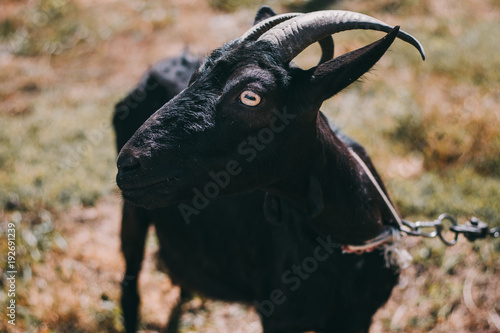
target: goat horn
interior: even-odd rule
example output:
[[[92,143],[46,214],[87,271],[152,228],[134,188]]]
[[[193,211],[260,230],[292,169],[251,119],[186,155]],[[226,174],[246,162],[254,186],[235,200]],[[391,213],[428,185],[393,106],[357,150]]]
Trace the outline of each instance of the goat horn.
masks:
[[[262,21],[255,25],[244,34],[240,37],[240,43],[248,41],[255,41],[262,35],[276,26],[283,22],[299,16],[305,14],[297,13],[288,13],[286,14],[276,15],[267,19]],[[332,38],[329,36],[319,40],[319,42],[322,52],[322,56],[318,64],[320,64],[329,60],[333,58],[334,54],[334,43]]]
[[[308,46],[315,42],[340,31],[357,29],[376,30],[390,32],[393,28],[385,23],[369,16],[358,13],[346,11],[326,10],[295,16],[275,26],[261,35],[258,40],[268,41],[276,46],[281,53],[281,57],[284,62],[290,61]],[[414,46],[420,53],[422,57],[425,61],[425,53],[422,46],[418,40],[409,34],[403,31],[399,31],[397,37],[406,42]]]
[[[318,64],[319,65],[327,61],[331,60],[334,56],[334,42],[333,37],[329,36],[327,37],[319,40],[320,48],[321,46],[322,55],[320,60]]]
[[[296,17],[304,14],[296,13],[288,13],[286,14],[276,15],[264,20],[250,28],[245,34],[241,36],[240,41],[242,43],[248,41],[253,41],[257,40],[260,36],[274,27],[279,24],[283,22]]]

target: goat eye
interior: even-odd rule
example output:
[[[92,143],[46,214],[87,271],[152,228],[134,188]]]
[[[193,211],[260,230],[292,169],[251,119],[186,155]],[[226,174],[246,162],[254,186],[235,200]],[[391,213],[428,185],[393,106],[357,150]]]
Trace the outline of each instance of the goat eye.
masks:
[[[257,94],[252,91],[248,90],[246,90],[241,94],[239,100],[240,98],[241,103],[242,103],[247,106],[251,106],[251,107],[259,105],[261,101],[261,97]]]

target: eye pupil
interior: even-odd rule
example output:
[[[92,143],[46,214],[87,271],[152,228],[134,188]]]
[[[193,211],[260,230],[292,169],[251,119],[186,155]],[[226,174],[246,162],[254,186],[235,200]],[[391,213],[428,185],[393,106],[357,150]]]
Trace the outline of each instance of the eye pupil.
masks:
[[[242,104],[249,106],[255,106],[259,105],[261,101],[261,97],[257,94],[252,91],[246,90],[248,91],[244,91],[240,96],[240,100]]]

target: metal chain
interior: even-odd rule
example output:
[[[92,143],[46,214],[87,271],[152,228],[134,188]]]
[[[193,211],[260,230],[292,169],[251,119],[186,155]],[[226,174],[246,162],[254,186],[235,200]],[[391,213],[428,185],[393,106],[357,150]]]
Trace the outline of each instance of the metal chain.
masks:
[[[412,236],[418,236],[430,238],[438,237],[446,246],[451,246],[456,244],[459,234],[462,234],[471,242],[477,239],[483,239],[489,237],[497,238],[500,237],[500,226],[488,230],[488,225],[484,222],[475,217],[471,217],[469,221],[461,225],[457,223],[456,219],[450,215],[445,213],[440,215],[435,221],[423,221],[411,222],[406,220],[402,220],[403,225],[409,228],[409,231],[405,228],[400,231]],[[446,237],[444,233],[450,235],[451,233],[452,237]],[[420,229],[431,229],[431,231],[424,231]]]
[[[411,222],[400,218],[391,202],[366,164],[360,156],[356,153],[352,147],[348,147],[353,158],[356,160],[370,180],[389,209],[398,225],[400,232],[413,236],[418,236],[430,238],[438,237],[446,246],[451,246],[456,244],[459,234],[462,234],[471,242],[477,239],[482,239],[490,236],[497,239],[500,235],[500,226],[488,230],[488,225],[484,222],[475,217],[470,218],[468,222],[463,225],[459,225],[456,220],[450,215],[445,213],[440,215],[435,221],[423,221]],[[373,246],[373,244],[379,244],[380,240],[377,238],[367,245],[359,246],[350,246],[348,251],[365,251],[367,246]],[[448,239],[443,233],[452,234],[453,238]],[[420,229],[430,229],[434,229],[428,233]],[[449,227],[445,228],[444,222],[449,221]],[[391,238],[386,236],[382,241],[386,241]]]

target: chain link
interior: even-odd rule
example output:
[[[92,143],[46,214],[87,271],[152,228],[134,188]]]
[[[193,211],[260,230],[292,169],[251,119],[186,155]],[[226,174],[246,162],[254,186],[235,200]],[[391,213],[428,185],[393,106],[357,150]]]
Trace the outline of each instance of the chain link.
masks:
[[[477,239],[483,239],[489,237],[497,238],[500,237],[500,227],[489,229],[487,224],[475,217],[470,218],[466,223],[461,225],[457,223],[456,219],[450,215],[445,213],[440,215],[435,221],[421,221],[411,222],[406,220],[402,220],[402,224],[409,229],[404,228],[401,231],[409,235],[430,238],[434,238],[438,237],[446,246],[451,246],[456,244],[459,234],[462,234],[471,242]],[[448,237],[451,233],[452,237]]]
[[[445,213],[440,215],[435,221],[422,221],[412,222],[401,219],[393,205],[364,161],[352,148],[349,148],[351,155],[358,163],[365,172],[368,177],[391,212],[398,225],[400,232],[413,236],[418,236],[430,238],[438,237],[446,246],[451,246],[456,244],[459,234],[462,234],[471,242],[477,239],[482,239],[490,236],[497,239],[500,235],[500,226],[488,230],[488,225],[476,217],[472,217],[468,222],[463,225],[459,225],[456,220],[450,215]],[[364,250],[368,245],[364,244],[362,247],[356,246],[355,252],[358,248]],[[453,235],[453,238],[445,237],[444,233]],[[370,243],[369,247],[380,241],[376,238],[374,243]],[[420,229],[432,229],[428,232]],[[449,223],[448,227],[445,226],[445,222]],[[389,239],[386,236],[385,240]]]

